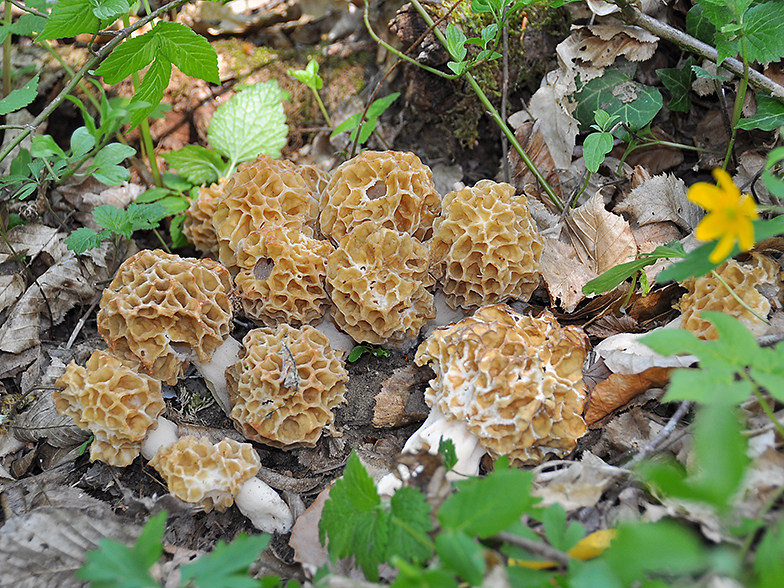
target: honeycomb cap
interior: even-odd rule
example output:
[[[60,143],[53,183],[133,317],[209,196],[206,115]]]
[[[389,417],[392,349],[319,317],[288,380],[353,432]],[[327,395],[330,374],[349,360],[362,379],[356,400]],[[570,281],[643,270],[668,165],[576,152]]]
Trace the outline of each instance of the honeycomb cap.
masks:
[[[344,401],[345,387],[348,375],[340,359],[340,354],[332,349],[326,336],[312,326],[296,328],[283,323],[276,328],[265,327],[249,331],[244,338],[238,361],[225,371],[232,405],[231,417],[237,429],[249,439],[280,448],[313,447],[326,427],[333,433],[333,409]]]
[[[219,183],[201,187],[198,198],[194,199],[185,213],[185,219],[183,223],[183,234],[197,250],[213,258],[218,258],[218,240],[213,224],[213,218],[223,194],[223,189],[227,180],[222,178]]]
[[[229,273],[223,266],[209,259],[182,258],[159,250],[143,250],[126,260],[120,267],[114,279],[103,293],[97,318],[98,329],[113,353],[123,360],[140,364],[148,374],[171,385],[181,376],[191,357],[196,356],[202,362],[209,361],[214,351],[229,335],[232,317],[230,300],[231,284]]]
[[[166,482],[171,494],[183,501],[202,505],[207,513],[214,509],[222,513],[233,504],[235,497],[244,483],[255,476],[261,466],[258,454],[250,443],[242,443],[226,438],[214,445],[207,437],[184,436],[173,444],[161,449],[149,463],[155,468]]]
[[[579,327],[561,327],[549,311],[535,318],[519,314],[503,303],[479,308],[474,315],[448,327],[436,330],[417,350],[415,361],[418,365],[430,364],[436,374],[425,394],[427,405],[435,407],[449,420],[464,420],[469,431],[478,437],[481,445],[496,456],[506,455],[518,465],[536,465],[549,457],[562,457],[571,452],[586,429],[582,414],[586,398],[582,376],[582,367],[588,340]]]
[[[421,162],[417,156],[411,153],[388,151],[379,152],[365,151],[335,169],[321,201],[320,226],[324,235],[329,235],[336,243],[362,223],[373,220],[381,227],[407,233],[421,240],[429,236],[433,222],[440,212],[440,197],[433,184],[431,170]]]
[[[121,467],[129,465],[140,452],[142,443],[149,429],[157,427],[156,421],[165,408],[160,382],[144,374],[140,374],[105,350],[95,350],[83,367],[71,361],[64,374],[57,380],[56,385],[64,389],[53,392],[53,397],[58,413],[72,418],[78,427],[90,430],[95,436],[90,448],[90,459]]]
[[[527,301],[540,282],[540,262],[543,249],[543,241],[530,214],[525,195],[515,195],[513,186],[482,179],[474,187],[448,193],[443,199],[441,216],[434,222],[433,237],[430,242],[431,271],[440,282],[450,308],[474,309],[484,304],[503,302],[511,299]]]
[[[718,338],[718,333],[712,323],[701,317],[701,311],[719,311],[737,318],[757,337],[767,333],[768,326],[740,303],[712,272],[701,277],[687,279],[682,284],[687,290],[680,302],[682,317],[681,327],[690,331],[702,339],[709,340]],[[771,302],[781,308],[782,276],[781,267],[769,257],[758,253],[751,253],[748,261],[740,262],[731,258],[714,270],[736,295],[761,316],[767,317],[773,308]]]
[[[243,243],[237,255],[237,264],[241,268],[235,279],[235,292],[241,303],[245,316],[257,323],[274,326],[282,322],[297,326],[318,321],[325,315],[331,304],[326,289],[327,259],[334,249],[329,242],[312,238],[296,228],[276,227],[250,233]]]
[[[244,240],[252,231],[274,226],[308,226],[315,229],[318,212],[318,200],[312,189],[315,184],[301,175],[294,164],[260,155],[256,160],[242,166],[229,178],[223,191],[223,197],[217,207],[213,220],[213,224],[218,240],[219,260],[231,270],[236,271],[236,256]]]
[[[411,235],[379,226],[369,220],[341,239],[339,247],[328,257],[327,286],[333,303],[332,314],[337,326],[358,342],[398,345],[416,337],[426,321],[435,317],[434,296],[425,289],[434,283],[428,272],[428,248]]]

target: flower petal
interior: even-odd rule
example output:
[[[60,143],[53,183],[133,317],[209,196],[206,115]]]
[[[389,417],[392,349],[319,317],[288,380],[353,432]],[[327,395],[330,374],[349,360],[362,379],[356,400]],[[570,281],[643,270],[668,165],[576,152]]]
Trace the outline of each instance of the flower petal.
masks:
[[[694,231],[695,237],[702,241],[711,241],[726,233],[729,227],[729,222],[725,215],[719,212],[712,212],[705,216]]]
[[[724,192],[719,188],[711,184],[703,182],[699,182],[691,186],[687,193],[687,198],[699,206],[707,210],[713,210],[716,206],[717,201],[721,200]]]
[[[724,170],[720,168],[717,168],[713,170],[712,174],[716,180],[720,189],[724,192],[734,197],[735,201],[739,200],[741,196],[740,190],[733,181],[730,175]]]
[[[754,246],[754,227],[752,223],[746,219],[744,219],[739,222],[737,229],[739,245],[742,251],[748,251]]]
[[[756,209],[756,204],[753,198],[750,194],[745,194],[739,205],[739,210],[742,215],[748,218],[755,220],[759,218],[759,215]]]
[[[724,235],[709,256],[709,260],[713,263],[719,263],[729,256],[732,251],[735,241],[734,236],[730,235]]]

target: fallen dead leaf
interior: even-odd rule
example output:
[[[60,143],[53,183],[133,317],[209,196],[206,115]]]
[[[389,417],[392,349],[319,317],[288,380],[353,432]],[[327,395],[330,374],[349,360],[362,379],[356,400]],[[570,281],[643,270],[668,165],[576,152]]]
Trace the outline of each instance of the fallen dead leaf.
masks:
[[[672,175],[662,174],[651,177],[636,188],[619,204],[614,208],[614,212],[619,213],[625,212],[631,215],[637,222],[641,226],[667,221],[671,221],[687,232],[692,232],[703,216],[701,209],[686,198],[687,189],[683,180]]]
[[[623,56],[629,61],[639,62],[648,60],[652,57],[658,45],[658,37],[647,31],[638,27],[617,23],[611,24],[576,26],[572,28],[579,39],[578,58],[582,61],[602,69],[612,64],[619,56]]]
[[[554,303],[558,302],[565,312],[570,313],[574,311],[576,307],[585,297],[582,292],[583,286],[599,275],[584,264],[566,254],[571,249],[569,245],[545,236],[541,264],[541,272],[551,299]]]
[[[663,222],[659,222],[636,227],[632,229],[636,241],[638,246],[639,253],[650,253],[659,246],[667,244],[671,242],[680,240],[682,234],[677,225],[668,221]]]
[[[585,507],[592,507],[596,505],[604,492],[619,476],[623,476],[624,472],[618,468],[607,464],[600,458],[594,455],[589,451],[585,451],[580,462],[571,462],[567,467],[554,471],[548,471],[544,468],[537,472],[531,494],[542,499],[540,505],[546,507],[555,504],[559,504],[567,511]]]
[[[624,374],[614,373],[605,380],[597,384],[592,391],[585,414],[585,421],[589,425],[601,419],[626,404],[635,397],[651,388],[664,386],[669,380],[669,368],[654,367],[637,374]]]

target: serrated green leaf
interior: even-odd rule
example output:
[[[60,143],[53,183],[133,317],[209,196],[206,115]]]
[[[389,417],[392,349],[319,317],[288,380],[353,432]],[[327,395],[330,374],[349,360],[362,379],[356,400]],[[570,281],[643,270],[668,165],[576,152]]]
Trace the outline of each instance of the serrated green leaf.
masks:
[[[394,494],[390,502],[390,520],[388,538],[385,558],[388,562],[393,556],[398,556],[409,562],[422,563],[428,560],[432,555],[432,546],[427,535],[433,528],[430,515],[431,509],[424,494],[414,487],[403,487]]]
[[[90,0],[92,11],[95,17],[102,21],[112,21],[123,15],[128,13],[132,2],[128,0]]]
[[[32,14],[25,13],[19,17],[17,21],[11,24],[0,24],[0,44],[10,35],[32,36],[36,33],[43,30],[46,23],[46,19]]]
[[[608,154],[613,149],[613,138],[612,134],[605,132],[596,132],[588,135],[585,139],[583,145],[583,153],[586,169],[592,173],[596,173]]]
[[[588,282],[583,288],[583,295],[598,294],[613,289],[645,267],[654,263],[659,259],[685,256],[685,251],[679,242],[671,242],[666,245],[658,246],[652,253],[640,255],[638,259],[615,266]]]
[[[249,567],[270,542],[270,535],[248,536],[242,533],[230,544],[220,541],[211,552],[196,561],[181,568],[182,581],[186,582],[192,579],[197,580],[198,586],[208,586],[212,588],[256,588],[259,582],[248,575]]]
[[[85,227],[81,227],[73,231],[65,240],[66,247],[78,255],[88,250],[100,247],[102,240],[98,233],[91,229]]]
[[[610,116],[617,116],[635,132],[651,122],[663,105],[661,93],[655,88],[645,86],[634,81],[624,72],[618,69],[607,68],[603,76],[589,81],[574,97],[578,104],[574,114],[584,130],[589,128],[594,120],[594,114],[597,109],[605,110]],[[614,135],[624,139],[626,132],[622,129],[616,129]]]
[[[8,96],[0,100],[0,117],[20,109],[30,104],[37,98],[37,89],[39,81],[39,74],[36,74],[30,81],[21,88],[11,91]]]
[[[160,220],[168,216],[167,208],[159,202],[143,204],[130,203],[125,212],[132,231],[149,229],[157,227]]]
[[[55,39],[75,36],[82,33],[96,33],[99,25],[99,19],[93,14],[90,0],[59,0],[54,6],[40,35],[40,39]]]
[[[157,27],[141,35],[128,39],[114,49],[96,71],[96,75],[102,76],[107,84],[113,85],[118,83],[150,64],[156,56],[158,45],[156,34]]]
[[[713,45],[715,36],[717,31],[716,25],[713,24],[706,14],[702,6],[698,4],[693,6],[687,13],[686,20],[687,33],[708,44]],[[728,19],[732,16],[728,14]]]
[[[693,57],[689,57],[687,61],[679,68],[659,69],[655,70],[660,79],[664,85],[671,93],[671,98],[667,106],[668,110],[679,112],[689,112],[691,105],[689,97],[692,81],[694,77],[694,73],[691,68],[696,65],[696,61]]]
[[[667,402],[683,400],[688,400],[706,404],[714,404],[728,406],[734,406],[746,400],[752,392],[751,383],[746,380],[736,380],[736,370],[730,366],[719,367],[712,365],[710,369],[678,369],[671,373],[669,385],[663,401]]]
[[[497,468],[493,473],[484,478],[474,478],[457,483],[457,492],[448,498],[439,510],[438,519],[444,529],[460,530],[471,536],[488,537],[503,530],[539,500],[529,495],[534,475],[530,472],[521,470]]]
[[[134,97],[134,102],[145,102],[149,105],[134,111],[131,120],[131,128],[138,125],[149,116],[152,112],[163,100],[163,96],[170,79],[172,66],[170,61],[163,55],[158,54],[145,74],[142,83],[138,88]]]
[[[94,220],[97,224],[105,229],[124,236],[129,240],[133,231],[126,211],[118,207],[110,205],[102,205],[95,208],[93,212],[93,216]]]
[[[740,129],[750,130],[755,129],[759,129],[765,131],[772,131],[784,125],[784,104],[778,100],[760,93],[757,97],[757,110],[755,114],[748,118],[741,119],[736,126]]]
[[[472,538],[461,531],[447,530],[436,536],[435,543],[440,563],[445,569],[454,573],[472,586],[481,586],[486,568],[484,557],[484,549]]]
[[[220,84],[216,51],[205,38],[183,24],[170,22],[160,22],[154,27],[161,52],[186,75],[199,78],[215,84]]]
[[[458,584],[454,577],[451,573],[439,568],[430,568],[426,569],[408,564],[404,561],[393,560],[393,564],[398,570],[398,574],[390,588],[458,588]]]
[[[279,89],[277,80],[258,83],[237,94],[224,104],[218,107],[210,123],[208,131],[208,140],[215,151],[227,157],[234,164],[250,160],[261,153],[277,159],[280,155],[280,151],[286,142],[288,131],[285,114],[281,102],[285,94]]]
[[[189,182],[199,185],[203,184],[207,185],[217,182],[226,163],[218,153],[198,145],[187,145],[181,149],[162,155],[170,168],[175,169]]]
[[[133,548],[128,547],[110,539],[100,539],[99,549],[88,553],[86,557],[86,563],[74,574],[81,580],[93,582],[93,586],[100,585],[115,588],[159,588],[159,584],[150,576],[149,569],[159,558],[163,551],[161,540],[165,526],[167,513],[163,511],[150,519],[145,525]]]
[[[746,42],[747,60],[765,64],[777,61],[784,57],[784,35],[781,34],[784,29],[784,2],[767,2],[753,7],[746,11],[743,21],[743,32]]]

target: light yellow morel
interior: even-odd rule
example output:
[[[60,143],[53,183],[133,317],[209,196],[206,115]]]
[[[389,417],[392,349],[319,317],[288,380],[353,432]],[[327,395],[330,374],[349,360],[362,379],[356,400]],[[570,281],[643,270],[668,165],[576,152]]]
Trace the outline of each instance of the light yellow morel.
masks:
[[[232,408],[230,415],[236,427],[246,438],[278,448],[313,447],[325,428],[331,431],[334,419],[333,409],[344,401],[345,387],[348,376],[337,352],[333,351],[326,336],[311,326],[296,328],[283,323],[275,329],[268,327],[250,330],[244,338],[238,361],[225,371]]]
[[[579,327],[561,327],[549,311],[536,318],[518,314],[505,304],[481,307],[474,315],[448,327],[436,330],[418,349],[415,360],[418,365],[430,364],[436,374],[425,394],[426,403],[441,412],[448,421],[464,421],[468,431],[477,437],[480,444],[495,456],[506,455],[517,465],[535,465],[550,457],[563,457],[573,450],[577,441],[587,430],[581,414],[587,401],[581,372],[588,340]]]
[[[681,327],[690,331],[702,339],[709,340],[718,338],[718,333],[712,323],[700,316],[702,311],[716,311],[728,314],[738,319],[756,336],[765,334],[768,326],[740,303],[727,289],[716,276],[710,273],[698,278],[690,278],[684,281],[683,285],[688,291],[680,300],[682,319]],[[781,307],[782,279],[781,267],[767,256],[753,252],[747,261],[741,262],[734,259],[729,259],[715,270],[718,275],[740,299],[760,316],[767,317],[773,309]]]
[[[513,186],[482,179],[474,187],[447,194],[443,199],[441,216],[434,222],[433,237],[430,242],[431,268],[433,274],[441,283],[448,305],[454,309],[458,307],[469,310],[483,305],[514,300],[527,301],[540,282],[540,262],[543,249],[542,239],[529,212],[525,195],[515,195]]]
[[[198,198],[194,199],[186,211],[183,226],[183,234],[196,249],[214,259],[218,258],[218,240],[213,224],[213,219],[223,194],[223,188],[227,180],[221,179],[219,183],[201,187]]]
[[[90,430],[95,436],[90,448],[90,459],[121,467],[129,465],[140,452],[142,443],[149,429],[153,427],[165,407],[162,396],[160,382],[146,375],[138,373],[119,359],[106,351],[96,349],[83,367],[73,362],[68,365],[64,374],[57,380],[56,385],[64,389],[53,392],[54,403],[60,414],[70,416],[78,427]]]

